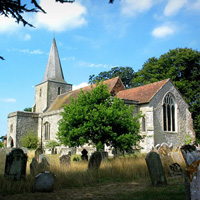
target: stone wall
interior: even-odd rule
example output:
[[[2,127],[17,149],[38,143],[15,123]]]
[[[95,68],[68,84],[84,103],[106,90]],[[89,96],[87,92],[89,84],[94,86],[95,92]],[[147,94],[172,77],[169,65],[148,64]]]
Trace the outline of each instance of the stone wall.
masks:
[[[188,105],[185,101],[182,96],[179,92],[174,86],[171,82],[167,82],[163,87],[154,97],[151,101],[150,100],[149,106],[155,108],[153,109],[154,113],[153,119],[154,123],[154,136],[155,144],[153,145],[160,144],[166,142],[167,144],[171,144],[171,142],[174,146],[178,146],[182,144],[186,134],[191,134],[192,129],[191,121],[191,117],[190,113],[188,109]],[[175,99],[175,125],[176,127],[174,132],[168,132],[163,130],[163,107],[162,107],[164,96],[170,92],[174,97]],[[190,128],[188,130],[188,124],[190,124]]]
[[[8,131],[7,136],[8,140],[7,147],[10,147],[9,138],[12,137],[14,142],[14,147],[21,147],[21,145],[20,141],[21,137],[30,132],[37,133],[38,121],[38,113],[26,112],[18,111],[16,112],[10,113],[8,116]],[[13,126],[13,130],[11,130],[11,126]]]

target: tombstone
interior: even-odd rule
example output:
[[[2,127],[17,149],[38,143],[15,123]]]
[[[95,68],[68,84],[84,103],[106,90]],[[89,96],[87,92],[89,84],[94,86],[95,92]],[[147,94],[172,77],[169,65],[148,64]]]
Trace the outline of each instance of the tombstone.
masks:
[[[172,177],[176,177],[179,176],[179,177],[183,175],[183,172],[179,164],[178,163],[174,163],[170,165],[169,166],[169,173],[170,173]]]
[[[46,159],[49,163],[49,158],[45,155],[44,154],[40,154],[39,157],[38,163],[39,161],[39,163],[43,161],[41,160],[44,158],[46,158]]]
[[[153,186],[159,186],[166,185],[167,183],[167,182],[163,168],[161,160],[159,154],[156,154],[158,153],[152,151],[147,154],[146,158],[145,158],[148,169]]]
[[[102,160],[108,160],[108,152],[104,151],[101,152],[102,158]]]
[[[40,147],[38,147],[35,152],[35,156],[38,162],[39,162],[39,155],[42,154],[43,154],[43,149]]]
[[[198,151],[197,151],[195,146],[193,145],[183,145],[180,149],[180,150],[182,154],[184,159],[187,166],[200,159],[200,156]]]
[[[155,147],[156,150],[158,150],[161,145],[159,144],[158,143]]]
[[[171,158],[172,156],[173,163],[178,163],[180,165],[184,163],[185,163],[185,161],[180,151],[180,150],[176,152],[171,152]]]
[[[30,163],[30,173],[33,177],[34,176],[36,175],[38,171],[39,163],[38,163],[36,158],[35,157],[31,160],[33,161]]]
[[[70,166],[71,162],[71,157],[68,153],[68,155],[61,155],[59,158],[61,166],[62,165],[66,166]]]
[[[199,169],[200,160],[197,160],[192,163],[193,164],[188,165],[186,169],[185,170],[185,184],[186,200],[199,200],[200,198],[200,167]]]
[[[39,172],[48,171],[50,170],[50,165],[46,157],[43,157],[41,162],[40,162],[38,166],[38,170]]]
[[[173,148],[173,146],[172,142],[169,146],[169,147],[172,152]]]
[[[24,179],[26,175],[26,170],[27,158],[28,158],[26,154],[24,153],[22,149],[18,148],[13,148],[11,152],[6,155],[5,173],[5,177],[9,179],[16,180]]]
[[[90,169],[94,170],[92,169],[98,170],[101,164],[102,159],[102,155],[101,152],[97,152],[99,151],[95,152],[91,155],[91,156],[89,160],[88,166],[88,170],[92,170]]]
[[[88,161],[88,154],[87,156],[88,152],[86,149],[84,149],[80,152],[82,153],[81,158],[82,161]]]
[[[52,192],[54,187],[53,188],[55,180],[55,175],[54,175],[50,172],[49,171],[45,171],[45,172],[40,173],[35,177],[35,181],[34,190],[36,192]]]

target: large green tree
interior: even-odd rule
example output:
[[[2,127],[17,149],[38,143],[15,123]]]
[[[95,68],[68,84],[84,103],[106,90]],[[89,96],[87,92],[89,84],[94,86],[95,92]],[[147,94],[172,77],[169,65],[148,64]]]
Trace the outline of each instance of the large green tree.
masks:
[[[125,105],[123,101],[117,98],[112,98],[110,93],[109,93],[107,85],[100,83],[96,87],[91,90],[91,92],[85,92],[81,91],[77,99],[72,99],[70,104],[64,106],[64,112],[61,113],[62,119],[59,125],[58,139],[64,144],[70,146],[70,147],[81,146],[87,143],[96,145],[98,150],[102,150],[105,143],[108,146],[114,147],[122,151],[130,151],[133,145],[137,145],[137,143],[142,137],[138,134],[139,130],[140,124],[138,120],[140,116],[139,114],[133,118],[133,113],[134,107]]]
[[[135,73],[132,82],[133,87],[165,79],[170,78],[171,80],[183,96],[187,103],[189,104],[192,115],[194,122],[194,129],[197,134],[197,137],[200,138],[200,52],[189,48],[177,48],[170,51],[162,55],[158,58],[153,57],[147,60],[144,64],[141,70]]]
[[[124,84],[126,86],[124,87],[130,88],[131,86],[131,82],[134,76],[134,70],[130,67],[113,67],[115,68],[111,68],[111,70],[102,72],[97,75],[98,76],[92,75],[90,75],[89,78],[89,83],[92,84],[93,84],[100,81],[110,79],[119,76]]]

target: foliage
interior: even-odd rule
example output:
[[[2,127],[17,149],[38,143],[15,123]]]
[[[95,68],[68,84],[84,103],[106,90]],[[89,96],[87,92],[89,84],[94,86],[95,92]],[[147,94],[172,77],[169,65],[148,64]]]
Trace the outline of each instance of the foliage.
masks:
[[[186,134],[186,136],[184,138],[183,142],[187,145],[192,144],[193,140],[193,138],[190,134]]]
[[[187,48],[177,48],[170,51],[162,55],[158,59],[154,57],[150,58],[144,64],[141,70],[140,70],[134,74],[134,78],[132,80],[132,85],[133,87],[142,85],[158,81],[165,79],[170,78],[173,83],[177,88],[183,96],[187,103],[189,104],[192,115],[194,122],[194,129],[198,137],[200,137],[200,52],[198,51]]]
[[[89,92],[84,93],[83,91],[80,92],[77,99],[72,99],[70,104],[64,106],[64,112],[61,113],[62,117],[61,123],[59,124],[59,128],[58,137],[61,142],[62,143],[71,147],[77,146],[81,146],[87,143],[91,144],[95,144],[98,150],[102,150],[105,143],[108,147],[109,146],[117,148],[122,151],[132,149],[132,146],[137,144],[137,143],[142,137],[138,135],[140,124],[138,120],[140,115],[133,117],[133,113],[134,107],[125,105],[123,101],[117,98],[111,98],[111,95],[108,90],[108,86],[103,84],[104,83],[100,83]]]
[[[47,142],[45,146],[46,148],[51,150],[53,153],[56,146],[60,146],[60,142],[59,144],[58,142],[54,140],[51,140]]]
[[[24,111],[31,112],[32,112],[32,108],[30,107],[28,107],[24,109]]]
[[[39,139],[38,141],[37,133],[32,132],[28,132],[26,135],[22,136],[22,138],[20,140],[22,146],[27,148],[30,149],[36,149],[38,145]]]
[[[0,140],[0,148],[4,147],[3,141],[2,143]]]
[[[96,76],[94,75],[90,75],[89,78],[89,83],[92,84],[93,84],[100,81],[109,79],[119,76],[124,84],[126,86],[124,87],[130,88],[131,86],[131,82],[133,78],[134,72],[134,70],[130,67],[115,67],[113,68],[109,71],[106,72],[106,71],[100,73]]]

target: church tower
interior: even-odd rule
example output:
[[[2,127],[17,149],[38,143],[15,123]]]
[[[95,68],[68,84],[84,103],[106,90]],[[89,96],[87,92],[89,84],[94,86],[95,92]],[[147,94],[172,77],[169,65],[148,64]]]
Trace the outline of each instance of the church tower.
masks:
[[[67,83],[64,79],[63,73],[60,61],[56,43],[55,39],[54,37],[53,42],[50,51],[48,60],[43,80],[41,84],[36,85],[35,90],[35,103],[33,109],[34,112],[38,113],[42,113],[46,111],[57,96],[61,94],[72,90],[72,85]]]

